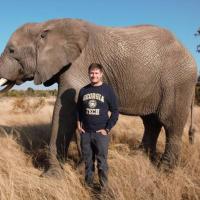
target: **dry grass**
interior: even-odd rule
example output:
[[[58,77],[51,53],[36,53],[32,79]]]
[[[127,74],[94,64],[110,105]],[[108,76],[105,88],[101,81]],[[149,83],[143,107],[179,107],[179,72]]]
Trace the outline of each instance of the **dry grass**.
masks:
[[[112,140],[109,151],[109,189],[103,194],[99,194],[84,187],[83,180],[83,165],[78,169],[74,169],[74,162],[71,160],[64,164],[64,172],[62,180],[42,178],[39,176],[42,172],[41,165],[35,165],[35,159],[39,160],[42,156],[41,150],[49,140],[50,123],[52,114],[53,107],[52,102],[56,99],[45,99],[46,104],[41,107],[39,114],[36,112],[26,112],[22,110],[19,112],[12,111],[14,101],[16,104],[17,99],[0,99],[1,104],[0,113],[0,125],[4,127],[6,131],[0,130],[1,135],[0,140],[0,200],[7,200],[29,199],[34,200],[43,199],[54,200],[87,199],[144,200],[158,200],[162,199],[177,200],[189,200],[200,199],[200,129],[200,108],[196,106],[194,111],[195,125],[197,132],[195,138],[195,145],[188,145],[188,136],[187,134],[189,123],[185,127],[183,139],[181,159],[178,167],[172,173],[164,173],[157,170],[143,153],[134,149],[141,139],[143,130],[143,126],[141,120],[136,117],[129,117],[121,116],[118,124],[112,131]],[[163,129],[158,142],[158,151],[163,153],[164,143]],[[70,146],[70,158],[77,158],[77,151],[73,141]],[[28,100],[31,105],[36,105],[40,100],[36,98]],[[14,126],[14,130],[9,129]]]
[[[21,113],[19,112],[26,113],[31,113],[40,111],[44,106],[45,105],[45,101],[44,97],[41,97],[39,98],[35,101],[33,101],[33,98],[22,97],[20,98],[16,98],[12,105],[12,112]]]

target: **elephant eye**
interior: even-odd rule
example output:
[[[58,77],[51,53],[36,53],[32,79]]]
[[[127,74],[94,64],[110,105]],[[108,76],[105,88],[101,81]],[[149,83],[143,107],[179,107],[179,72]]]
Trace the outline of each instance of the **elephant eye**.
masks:
[[[14,48],[10,47],[9,49],[9,53],[12,54],[14,54],[15,50],[14,52]]]
[[[41,38],[45,38],[45,36],[43,32],[41,35]]]
[[[40,36],[41,38],[45,38],[47,36],[48,30],[46,30],[42,32]]]

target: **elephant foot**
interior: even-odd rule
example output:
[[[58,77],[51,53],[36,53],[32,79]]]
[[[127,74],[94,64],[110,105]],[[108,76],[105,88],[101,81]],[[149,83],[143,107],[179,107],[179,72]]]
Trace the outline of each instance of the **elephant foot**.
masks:
[[[75,169],[76,167],[76,170],[81,171],[83,170],[83,172],[85,167],[85,163],[83,159],[84,158],[80,158],[80,159],[76,165]]]
[[[165,172],[169,173],[167,172],[172,172],[175,166],[171,164],[170,164],[169,160],[162,158],[161,159],[157,166],[159,167],[157,168],[161,171]]]
[[[169,165],[162,162],[160,162],[159,161],[158,166],[159,171],[167,173],[172,172],[172,169]]]
[[[150,160],[152,163],[152,164],[157,166],[159,162],[159,155],[158,157],[157,153],[151,153],[150,156]]]
[[[140,143],[138,147],[136,149],[145,153],[146,154],[148,154],[148,150],[149,148],[146,144],[142,143]]]
[[[57,166],[59,167],[51,167],[47,170],[43,172],[40,176],[40,177],[51,178],[51,177],[54,178],[60,179],[64,178],[64,171],[61,167]]]
[[[153,165],[157,166],[160,160],[160,156],[161,157],[154,149],[153,152],[149,146],[147,148],[147,145],[144,145],[142,142],[138,147],[137,150],[142,151],[150,160]]]
[[[78,160],[77,166],[81,165],[85,162],[84,161],[83,157],[80,157],[79,162]]]

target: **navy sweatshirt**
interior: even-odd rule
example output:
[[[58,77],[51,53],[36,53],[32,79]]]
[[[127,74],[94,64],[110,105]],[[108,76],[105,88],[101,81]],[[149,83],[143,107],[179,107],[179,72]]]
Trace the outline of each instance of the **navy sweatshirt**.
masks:
[[[100,129],[106,129],[111,130],[111,129],[116,123],[118,119],[119,114],[118,110],[116,97],[112,88],[108,85],[104,83],[102,85],[98,86],[92,86],[91,84],[87,85],[81,89],[79,93],[77,105],[78,111],[78,118],[81,123],[82,123],[83,127],[83,129],[87,132],[95,132]],[[112,112],[110,117],[109,118],[108,111]]]

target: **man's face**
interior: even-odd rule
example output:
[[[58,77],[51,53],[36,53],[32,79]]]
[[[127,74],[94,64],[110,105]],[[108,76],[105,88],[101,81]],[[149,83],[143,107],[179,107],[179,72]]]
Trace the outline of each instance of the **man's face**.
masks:
[[[103,74],[101,70],[97,68],[95,69],[96,68],[92,69],[89,71],[89,78],[92,84],[96,84],[100,82],[101,82]]]

